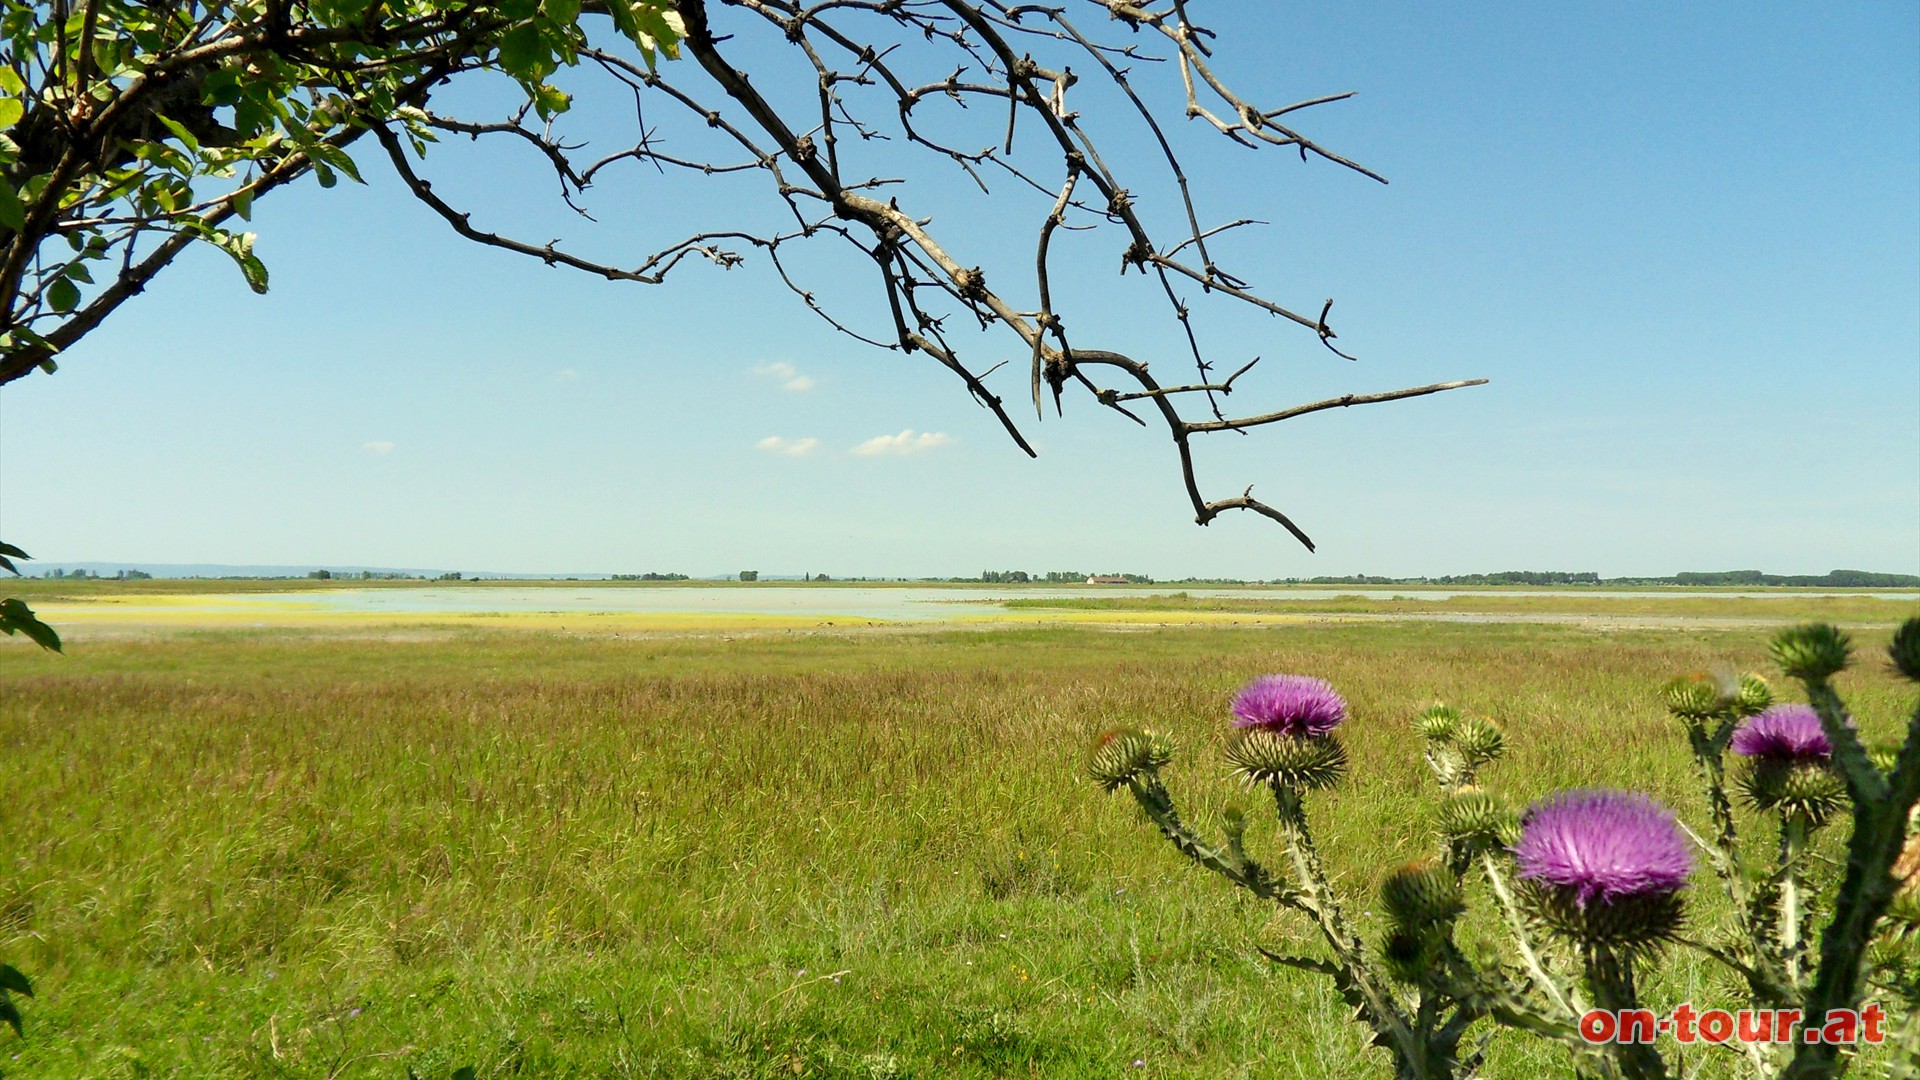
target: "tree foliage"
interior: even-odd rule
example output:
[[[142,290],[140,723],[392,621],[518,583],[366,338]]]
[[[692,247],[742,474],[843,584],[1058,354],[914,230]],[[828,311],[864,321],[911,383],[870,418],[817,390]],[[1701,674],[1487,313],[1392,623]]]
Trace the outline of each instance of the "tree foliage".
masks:
[[[566,98],[545,80],[587,41],[580,0],[519,0],[508,3],[253,0],[239,3],[131,3],[120,0],[63,0],[53,3],[7,3],[0,21],[0,260],[0,384],[56,365],[56,356],[91,332],[194,242],[212,244],[233,258],[253,291],[266,291],[269,274],[245,228],[256,199],[310,173],[323,187],[361,176],[349,148],[375,126],[395,125],[422,145],[429,136],[420,109],[436,86],[461,73],[495,69],[518,80],[534,110],[547,116],[566,108]],[[596,5],[647,62],[674,49],[674,17],[664,4],[644,0],[612,0]]]
[[[0,599],[0,631],[10,636],[21,634],[42,647],[57,652],[62,650],[62,643],[56,631],[39,619],[25,602],[15,598]],[[24,550],[0,541],[0,568],[15,576],[20,575],[13,559],[26,560],[30,558]]]

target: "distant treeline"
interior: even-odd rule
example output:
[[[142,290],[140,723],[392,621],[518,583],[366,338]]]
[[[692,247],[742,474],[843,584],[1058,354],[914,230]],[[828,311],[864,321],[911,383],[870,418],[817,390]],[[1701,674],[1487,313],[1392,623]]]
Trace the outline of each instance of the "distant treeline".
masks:
[[[1712,586],[1729,587],[1780,586],[1843,589],[1878,588],[1920,588],[1920,575],[1840,569],[1821,575],[1781,575],[1752,570],[1681,572],[1671,576],[1603,578],[1596,572],[1518,571],[1427,577],[1353,575],[1253,580],[1220,577],[1164,579],[1159,583],[1208,586],[1268,585],[1357,586],[1595,586],[1618,587],[1657,586]],[[1086,574],[1076,571],[1029,572],[988,570],[976,578],[956,577],[939,578],[845,577],[835,579],[826,574],[808,574],[799,580],[860,582],[875,581],[938,583],[1085,584],[1090,578],[1103,584],[1120,580],[1133,584],[1154,584],[1156,579],[1140,573]],[[368,570],[336,571],[321,569],[308,572],[305,577],[322,580],[479,580],[481,576],[450,572],[437,575]],[[112,575],[81,569],[55,569],[42,572],[41,577],[89,580],[147,580],[153,575],[137,569],[123,569]],[[610,574],[612,581],[672,582],[694,580],[682,573]],[[198,580],[255,580],[290,577],[286,574],[237,574],[186,578]],[[745,571],[739,580],[759,580],[759,572]],[[548,580],[584,580],[572,576]]]
[[[1675,583],[1685,585],[1774,585],[1855,588],[1866,587],[1920,587],[1920,576],[1852,570],[1833,570],[1824,575],[1775,575],[1749,570],[1705,573],[1685,572],[1675,575]]]
[[[1495,573],[1409,578],[1356,575],[1340,577],[1319,577],[1308,579],[1288,579],[1286,583],[1385,585],[1420,584],[1443,585],[1521,585],[1540,586],[1563,585],[1599,585],[1603,580],[1594,572],[1526,571],[1506,571]]]
[[[1775,575],[1751,569],[1715,572],[1682,572],[1668,577],[1634,577],[1602,578],[1595,572],[1519,571],[1433,577],[1385,577],[1365,575],[1284,579],[1284,584],[1341,585],[1516,585],[1540,586],[1563,585],[1649,586],[1787,586],[1841,588],[1920,588],[1920,576],[1852,570],[1833,570],[1824,575]]]
[[[1054,571],[1042,573],[1031,573],[1021,570],[994,571],[986,570],[977,578],[951,578],[943,580],[955,582],[1020,583],[1080,584],[1095,581],[1104,584],[1122,580],[1130,584],[1152,584],[1155,580],[1147,575],[1131,573],[1088,574],[1077,571]]]

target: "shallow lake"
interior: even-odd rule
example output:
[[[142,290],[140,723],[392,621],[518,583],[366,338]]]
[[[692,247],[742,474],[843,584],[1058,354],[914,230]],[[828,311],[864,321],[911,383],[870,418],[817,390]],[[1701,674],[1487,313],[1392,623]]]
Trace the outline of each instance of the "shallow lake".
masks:
[[[1911,592],[1820,591],[1708,593],[1642,590],[1503,590],[1494,595],[1472,590],[1392,588],[1213,588],[1184,586],[1011,588],[1003,592],[977,588],[753,585],[749,586],[606,587],[582,583],[580,587],[467,585],[356,589],[351,587],[300,592],[223,594],[196,597],[197,607],[238,613],[293,609],[346,614],[395,615],[550,613],[721,614],[861,620],[932,621],[1003,614],[1006,599],[1150,597],[1181,592],[1191,597],[1291,601],[1359,597],[1377,600],[1400,598],[1436,600],[1462,595],[1545,596],[1631,599],[1700,596],[1763,598],[1830,596],[1868,596],[1885,599],[1914,599]],[[128,615],[146,607],[136,599],[115,608]]]

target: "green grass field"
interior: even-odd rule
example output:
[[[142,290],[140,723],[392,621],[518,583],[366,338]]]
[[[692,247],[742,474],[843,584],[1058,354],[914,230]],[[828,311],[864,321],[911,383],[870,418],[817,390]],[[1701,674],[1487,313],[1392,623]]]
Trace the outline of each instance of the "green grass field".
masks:
[[[1182,748],[1169,777],[1193,822],[1211,831],[1227,805],[1260,806],[1228,781],[1218,756],[1229,696],[1249,676],[1281,670],[1329,677],[1350,699],[1351,779],[1310,806],[1347,905],[1369,931],[1372,888],[1388,869],[1430,848],[1424,816],[1433,799],[1407,722],[1437,699],[1505,721],[1511,751],[1486,781],[1521,802],[1556,788],[1599,783],[1640,788],[1703,820],[1682,740],[1653,697],[1666,676],[1720,662],[1762,669],[1766,632],[1380,622],[1332,625],[1104,630],[1069,627],[627,638],[433,628],[390,636],[231,631],[75,640],[65,658],[0,640],[0,954],[36,979],[25,1041],[0,1033],[0,1072],[9,1077],[443,1077],[471,1062],[483,1077],[1371,1077],[1386,1071],[1322,982],[1263,961],[1253,944],[1306,941],[1299,926],[1191,867],[1143,825],[1136,809],[1079,778],[1085,745],[1102,727],[1143,721],[1173,732]],[[1841,680],[1870,739],[1891,733],[1913,696],[1874,654],[1907,611],[1856,635],[1863,661]],[[1662,966],[1649,998],[1714,1002],[1718,975],[1680,956]],[[1501,1035],[1491,1077],[1562,1076],[1565,1057]],[[1465,937],[1498,951],[1500,935],[1475,913]],[[1703,875],[1693,901],[1710,915],[1718,890]]]

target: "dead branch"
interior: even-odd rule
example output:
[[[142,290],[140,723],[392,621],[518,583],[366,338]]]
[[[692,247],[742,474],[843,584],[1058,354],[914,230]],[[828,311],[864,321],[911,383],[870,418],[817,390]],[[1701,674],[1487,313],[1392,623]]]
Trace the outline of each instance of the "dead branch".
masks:
[[[1121,64],[1172,59],[1186,89],[1185,113],[1244,145],[1283,145],[1383,182],[1382,177],[1277,122],[1279,117],[1351,97],[1341,92],[1266,110],[1237,95],[1212,68],[1210,32],[1188,21],[1184,4],[1156,12],[1117,0],[1094,0],[1114,20],[1159,34],[1171,47],[1170,58],[1096,41],[1080,31],[1060,7],[951,0],[825,0],[807,7],[787,0],[725,0],[793,45],[812,72],[810,89],[765,93],[729,55],[706,0],[677,0],[687,30],[683,46],[725,105],[708,107],[684,83],[600,49],[581,51],[636,93],[657,93],[749,154],[750,161],[714,164],[684,152],[666,153],[648,128],[635,145],[573,170],[560,143],[520,126],[469,125],[451,130],[506,133],[534,143],[576,192],[603,170],[628,161],[720,173],[762,173],[801,226],[799,232],[759,238],[736,231],[700,232],[628,271],[477,229],[414,174],[391,135],[381,137],[404,181],[460,234],[486,244],[619,280],[658,281],[690,254],[730,267],[744,256],[715,245],[722,239],[767,252],[783,284],[835,330],[870,345],[925,355],[955,373],[1023,451],[1034,452],[998,397],[962,358],[946,327],[949,316],[963,312],[971,325],[1010,332],[1027,356],[1029,395],[1038,416],[1048,388],[1059,410],[1069,383],[1140,424],[1125,402],[1151,401],[1175,447],[1180,474],[1200,525],[1230,510],[1247,510],[1281,524],[1311,551],[1314,543],[1287,515],[1251,495],[1209,500],[1196,479],[1192,440],[1198,435],[1250,429],[1322,410],[1405,399],[1484,383],[1477,378],[1336,398],[1252,415],[1228,416],[1220,404],[1254,363],[1216,380],[1177,280],[1280,317],[1309,331],[1336,356],[1329,300],[1312,316],[1262,296],[1215,260],[1207,241],[1258,222],[1248,218],[1203,226],[1174,143]],[[866,193],[884,181],[852,178],[846,144],[885,141],[889,135],[858,108],[876,94],[890,100],[894,131],[908,143],[958,166],[985,192],[989,166],[1050,199],[1035,233],[1031,309],[1011,301],[1001,273],[962,257],[921,215]],[[1124,352],[1074,346],[1055,301],[1050,256],[1056,232],[1106,224],[1126,234],[1120,269],[1150,272],[1184,337],[1199,380],[1162,387],[1142,361]],[[1012,43],[1017,38],[1070,49],[1093,63],[1149,133],[1180,197],[1184,234],[1167,246],[1156,242],[1131,190],[1068,103],[1078,78],[1067,65],[1044,63]],[[783,242],[832,235],[858,248],[878,268],[890,333],[866,333],[824,310],[814,289],[796,280],[779,253]],[[970,150],[933,134],[918,115],[927,102],[945,101],[964,115],[970,101],[997,101],[1006,117],[996,145]],[[904,41],[881,42],[872,27],[852,29],[850,18],[875,19],[920,41],[958,51],[960,62],[932,80],[909,76]],[[1022,118],[1039,130],[1041,149],[1016,154]],[[1190,396],[1204,397],[1211,419],[1187,420],[1179,404]],[[1061,172],[1050,182],[1019,161],[1050,159]],[[1104,385],[1088,373],[1115,372],[1125,385]],[[811,223],[805,204],[814,204],[824,218]]]
[[[1203,220],[1172,129],[1131,78],[1140,65],[1169,64],[1181,81],[1181,115],[1240,145],[1283,147],[1383,183],[1382,176],[1315,142],[1281,119],[1351,97],[1338,92],[1267,108],[1237,93],[1216,69],[1212,31],[1191,21],[1184,1],[1154,8],[1121,0],[1084,0],[1134,36],[1118,44],[1081,31],[1063,6],[974,0],[673,0],[684,26],[684,61],[656,66],[592,36],[576,50],[580,76],[633,99],[635,132],[599,152],[563,138],[524,105],[504,118],[472,118],[424,108],[436,85],[472,67],[484,20],[461,16],[375,28],[381,40],[438,34],[403,114],[343,116],[323,134],[337,148],[370,131],[407,190],[462,238],[612,281],[657,285],[691,261],[728,269],[762,253],[784,287],[837,332],[872,347],[925,356],[952,372],[1026,454],[1035,451],[988,382],[1001,366],[1025,361],[1027,392],[1039,420],[1049,393],[1059,414],[1078,395],[1142,425],[1158,415],[1199,525],[1239,509],[1276,521],[1311,551],[1314,543],[1287,515],[1251,495],[1208,499],[1196,475],[1195,438],[1248,430],[1330,409],[1408,399],[1485,383],[1469,378],[1228,416],[1223,405],[1259,360],[1217,377],[1194,303],[1242,304],[1297,325],[1339,357],[1327,299],[1318,310],[1287,305],[1225,267],[1223,235],[1263,223],[1247,216],[1212,225]],[[675,238],[624,265],[589,257],[558,240],[534,241],[480,226],[423,176],[418,153],[435,131],[518,147],[545,160],[567,205],[585,217],[584,193],[627,167],[757,178],[780,227],[751,228],[731,198],[693,209],[723,218],[704,226],[674,221]],[[71,229],[120,229],[121,276],[47,335],[47,354],[84,334],[179,254],[195,221],[219,222],[314,166],[299,147],[221,196],[155,215],[63,212],[88,200],[41,198],[24,207],[28,225],[49,236]],[[85,173],[85,156],[192,72],[224,57],[291,48],[349,85],[358,67],[388,62],[356,51],[353,30],[285,23],[286,5],[268,5],[282,14],[227,28],[207,25],[123,86],[80,142],[50,166],[59,184]],[[1120,277],[1139,270],[1152,299],[1179,328],[1193,376],[1161,385],[1144,355],[1089,343],[1095,321],[1060,309],[1058,238],[1065,232],[1112,237]],[[974,232],[934,224],[901,160],[959,169],[982,193],[1009,178],[998,221],[1026,221],[1034,244],[1030,269],[983,258]],[[791,256],[802,242],[843,243],[878,271],[875,326],[828,306],[825,290]],[[32,245],[14,242],[0,252],[0,287],[13,326],[48,318],[45,285],[64,271]],[[1148,139],[1158,180],[1140,180],[1083,124],[1083,105],[1116,113]],[[756,82],[738,42],[752,35],[793,49],[795,80]],[[976,328],[1004,335],[1006,355],[963,358],[963,334]],[[7,354],[0,382],[19,377],[47,356],[17,349]],[[1174,201],[1141,197],[1156,186],[1178,198],[1178,211],[1142,210]],[[148,233],[159,239],[151,254],[134,255]]]

